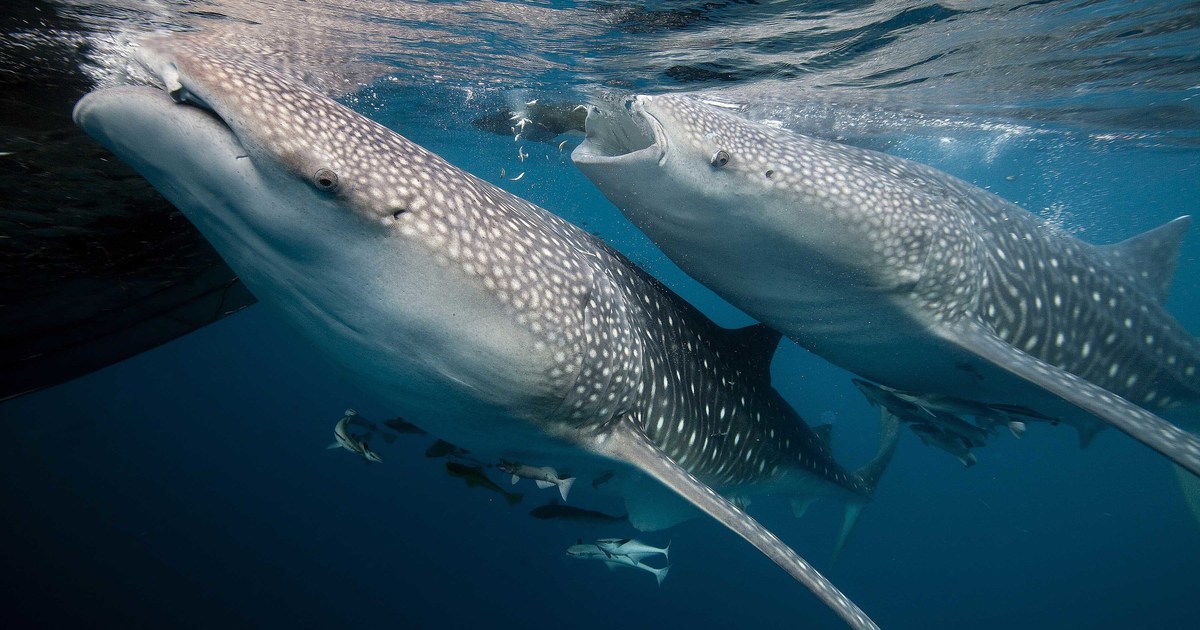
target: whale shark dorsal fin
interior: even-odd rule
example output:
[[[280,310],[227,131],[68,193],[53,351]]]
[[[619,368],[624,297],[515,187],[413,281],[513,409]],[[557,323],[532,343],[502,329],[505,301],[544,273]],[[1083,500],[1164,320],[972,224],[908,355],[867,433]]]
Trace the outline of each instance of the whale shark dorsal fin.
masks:
[[[1161,303],[1166,301],[1172,284],[1182,241],[1192,222],[1191,216],[1182,216],[1158,227],[1118,243],[1098,247],[1112,259],[1121,263],[1133,273],[1151,295]]]
[[[751,366],[750,371],[750,376],[757,379],[763,384],[770,385],[770,366],[781,338],[781,333],[763,324],[756,324],[741,328],[728,330],[729,345],[732,351],[747,364]]]
[[[978,357],[1061,398],[1120,430],[1194,473],[1200,476],[1200,438],[1182,430],[1158,416],[1133,404],[1121,397],[1062,369],[1048,364],[1008,344],[979,322],[959,322],[937,328],[937,332],[941,337]]]
[[[589,450],[626,463],[637,468],[715,519],[751,544],[811,591],[854,629],[878,628],[864,612],[812,566],[761,524],[722,497],[714,490],[694,477],[657,447],[629,420],[612,423],[610,431],[594,438]]]

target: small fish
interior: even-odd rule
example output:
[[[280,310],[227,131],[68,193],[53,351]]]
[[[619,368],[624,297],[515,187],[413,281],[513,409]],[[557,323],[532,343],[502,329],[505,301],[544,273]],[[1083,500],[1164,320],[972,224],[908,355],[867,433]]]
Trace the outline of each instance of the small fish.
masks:
[[[371,462],[382,463],[382,459],[378,454],[371,450],[366,442],[360,442],[361,454],[366,460]]]
[[[428,448],[425,453],[425,457],[432,458],[436,458],[448,456],[453,457],[463,457],[469,454],[467,450],[456,446],[448,442],[439,439]]]
[[[568,140],[563,140],[558,146],[558,151],[559,149],[560,153],[563,152],[564,148],[568,142]]]
[[[926,445],[940,449],[956,457],[966,467],[970,467],[977,463],[977,458],[971,451],[971,447],[960,437],[930,424],[913,424],[909,426]]]
[[[594,489],[599,489],[600,486],[606,483],[612,479],[616,474],[612,471],[606,471],[592,480],[591,484]]]
[[[378,454],[371,450],[366,442],[348,432],[348,424],[357,418],[357,412],[352,409],[347,409],[342,417],[335,426],[335,441],[326,448],[333,449],[341,448],[362,456],[366,461],[381,463],[382,459]]]
[[[400,434],[407,434],[426,435],[425,431],[413,424],[406,421],[400,417],[382,422],[385,426]]]
[[[510,178],[510,181],[518,181],[524,177],[525,173],[526,172],[522,172],[514,178]]]
[[[669,554],[670,542],[663,548],[657,548],[641,542],[635,539],[623,538],[602,538],[596,540],[594,544],[602,550],[613,555],[624,555],[638,562],[650,556],[661,555],[664,559],[669,561]]]
[[[574,558],[589,560],[598,560],[603,562],[611,569],[621,566],[626,566],[646,571],[655,575],[657,582],[660,586],[665,578],[670,567],[657,568],[651,567],[624,555],[613,555],[608,553],[595,544],[576,544],[568,548],[567,555]]]
[[[524,152],[523,146],[518,148],[518,155],[519,161],[523,163],[524,161],[529,155],[528,153]]]
[[[451,475],[463,479],[469,488],[480,487],[504,496],[509,505],[515,505],[521,502],[523,495],[518,493],[511,493],[504,490],[489,479],[481,466],[469,466],[455,462],[446,462],[446,470]]]
[[[525,105],[528,106],[533,106],[537,104],[539,100],[535,98],[535,99],[526,102]]]
[[[511,483],[515,485],[521,478],[532,479],[540,489],[557,486],[563,501],[566,501],[570,490],[575,480],[574,477],[560,478],[556,470],[551,467],[537,467],[501,460],[498,468],[504,472],[511,474]]]
[[[530,515],[536,518],[544,520],[563,520],[584,523],[594,525],[609,524],[627,521],[627,515],[614,516],[597,511],[559,504],[555,502],[550,503],[531,510]]]

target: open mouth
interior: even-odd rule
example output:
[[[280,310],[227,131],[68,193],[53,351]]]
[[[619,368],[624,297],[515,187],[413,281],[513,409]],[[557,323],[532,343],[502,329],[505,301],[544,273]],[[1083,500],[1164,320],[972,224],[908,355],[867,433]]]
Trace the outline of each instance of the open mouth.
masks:
[[[652,97],[638,96],[625,100],[622,105],[610,104],[590,107],[585,124],[586,139],[572,154],[572,159],[579,164],[597,164],[606,162],[648,160],[661,161],[665,156],[667,145],[666,136],[659,122],[645,110],[644,104]]]
[[[198,94],[196,90],[190,88],[186,79],[180,72],[176,64],[170,57],[157,51],[152,46],[138,50],[137,60],[153,77],[157,78],[162,89],[178,104],[193,107],[209,115],[227,129],[232,135],[236,136],[231,127],[217,111]]]

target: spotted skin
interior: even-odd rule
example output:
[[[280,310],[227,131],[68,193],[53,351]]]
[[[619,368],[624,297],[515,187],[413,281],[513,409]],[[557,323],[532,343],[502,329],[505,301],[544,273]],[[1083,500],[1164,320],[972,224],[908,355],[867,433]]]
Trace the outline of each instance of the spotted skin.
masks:
[[[834,461],[828,448],[770,386],[767,367],[780,335],[759,326],[739,331],[722,330],[607,245],[562,219],[456,168],[396,133],[250,60],[213,53],[201,35],[146,42],[141,59],[162,80],[171,99],[151,88],[119,88],[92,93],[76,106],[77,123],[141,171],[191,218],[260,298],[364,384],[414,417],[427,418],[430,431],[479,451],[519,457],[563,443],[635,466],[724,523],[811,589],[855,628],[876,627],[863,612],[782,542],[713,489],[758,486],[840,496],[860,504],[870,495],[891,451],[859,473],[848,473]]]
[[[1033,404],[1059,416],[1067,402],[1111,424],[1200,475],[1200,441],[1156,415],[1200,402],[1200,346],[1163,307],[1187,217],[1118,245],[1094,246],[1042,225],[1033,214],[986,191],[930,167],[885,154],[814,139],[741,119],[724,106],[684,95],[638,96],[629,104],[632,115],[594,110],[588,121],[588,139],[572,154],[576,163],[628,217],[687,272],[749,314],[845,368],[897,389],[970,397],[985,403]]]

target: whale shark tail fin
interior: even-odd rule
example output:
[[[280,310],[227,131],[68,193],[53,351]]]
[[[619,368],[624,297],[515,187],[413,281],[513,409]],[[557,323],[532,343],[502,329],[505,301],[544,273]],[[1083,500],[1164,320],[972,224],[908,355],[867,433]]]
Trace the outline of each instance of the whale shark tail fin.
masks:
[[[863,484],[868,495],[873,494],[880,478],[890,462],[895,452],[898,442],[900,424],[899,419],[885,408],[880,409],[880,440],[878,449],[874,457],[854,473],[855,477]]]
[[[885,407],[880,407],[881,433],[879,447],[875,456],[866,464],[853,474],[865,488],[866,496],[861,500],[851,500],[846,507],[843,524],[833,551],[832,561],[836,563],[847,542],[859,516],[866,504],[866,498],[873,494],[880,478],[892,459],[898,443],[900,422],[897,417],[888,411]]]

